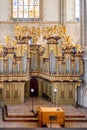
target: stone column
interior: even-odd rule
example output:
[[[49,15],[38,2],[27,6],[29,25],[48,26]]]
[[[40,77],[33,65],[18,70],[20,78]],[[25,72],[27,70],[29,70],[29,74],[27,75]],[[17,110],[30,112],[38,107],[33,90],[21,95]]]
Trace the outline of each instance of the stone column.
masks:
[[[60,24],[65,25],[66,23],[66,6],[67,0],[60,0]]]
[[[80,91],[81,95],[80,93],[81,96],[78,98],[81,98],[80,102],[81,100],[80,105],[81,105],[85,107],[87,107],[87,50],[86,52],[87,46],[87,0],[80,0],[80,15],[81,13],[80,18],[80,25],[81,31],[80,35],[81,33],[80,37],[80,41],[82,45],[83,49],[85,53],[83,54],[85,54],[83,58],[83,64],[84,62],[83,67],[84,67],[83,80],[82,86]]]
[[[87,4],[87,0],[80,0],[80,26],[81,30],[80,37],[80,41],[84,49],[85,49],[86,46],[87,48],[87,35],[86,37],[87,33],[87,6],[86,8]]]
[[[85,50],[83,58],[83,69],[82,82],[83,80],[82,84],[78,89],[78,104],[82,106],[87,107],[87,53]]]
[[[87,56],[83,58],[84,68],[83,78],[82,91],[82,105],[85,107],[87,107]]]

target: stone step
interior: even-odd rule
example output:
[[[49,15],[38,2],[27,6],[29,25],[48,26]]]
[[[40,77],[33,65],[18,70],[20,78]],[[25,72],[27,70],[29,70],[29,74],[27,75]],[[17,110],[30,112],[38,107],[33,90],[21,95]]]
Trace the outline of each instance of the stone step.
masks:
[[[65,118],[65,122],[87,122],[87,118]]]
[[[36,116],[32,115],[9,115],[6,117],[11,118],[34,118]]]
[[[16,117],[16,114],[15,117],[8,117],[6,113],[5,109],[2,110],[3,120],[6,122],[38,122],[38,118],[34,116],[35,117],[27,117],[21,116],[21,115]],[[30,116],[31,116],[31,115],[30,114]]]
[[[17,117],[22,118],[31,118],[36,117],[36,113],[34,111],[32,112],[27,113],[29,114],[24,113],[26,114],[23,113],[19,114],[20,113],[16,113],[16,114],[12,112],[13,113],[9,112],[8,114],[8,110],[6,105],[4,108],[4,112],[6,116],[6,117],[11,118],[19,118]]]
[[[85,118],[85,115],[65,115],[65,118]]]
[[[4,117],[4,121],[7,122],[38,122],[38,118],[20,118],[22,117],[18,118],[10,118]]]

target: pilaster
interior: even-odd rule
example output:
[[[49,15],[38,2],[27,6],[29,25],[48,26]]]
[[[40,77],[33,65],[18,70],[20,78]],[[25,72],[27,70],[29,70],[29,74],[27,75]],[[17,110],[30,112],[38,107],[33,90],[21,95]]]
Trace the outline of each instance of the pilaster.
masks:
[[[21,83],[20,88],[20,104],[23,104],[24,102],[24,83]]]
[[[83,79],[82,92],[82,106],[87,107],[87,56],[83,58],[84,71],[83,75]]]
[[[81,39],[80,40],[82,45],[84,49],[87,48],[87,36],[86,38],[87,32],[87,6],[86,8],[87,4],[87,0],[81,0],[80,3],[80,15],[81,13],[80,18],[80,25],[81,31],[80,35]]]
[[[66,2],[67,4],[66,0],[60,0],[60,24],[65,25],[66,23]]]

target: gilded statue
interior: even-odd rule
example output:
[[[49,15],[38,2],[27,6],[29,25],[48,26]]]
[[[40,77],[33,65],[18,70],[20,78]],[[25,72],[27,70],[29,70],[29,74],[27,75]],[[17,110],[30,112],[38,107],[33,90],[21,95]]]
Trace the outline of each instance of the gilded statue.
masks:
[[[11,40],[10,36],[5,36],[5,40],[7,47],[10,47],[10,40]]]
[[[12,44],[15,49],[17,46],[17,44],[15,40],[14,41],[13,39]]]
[[[4,45],[0,44],[0,53],[4,52],[3,51],[3,46]]]
[[[78,44],[76,45],[77,51],[77,53],[82,52],[82,49],[80,44]]]
[[[22,26],[24,27],[16,25],[14,29],[15,34],[17,38],[17,40],[20,40],[18,41],[23,40],[23,38],[22,40],[23,36],[30,36],[31,37],[34,44],[36,44],[38,40],[38,36],[39,38],[41,33],[43,36],[44,37],[47,39],[48,37],[53,36],[60,36],[60,37],[64,35],[65,33],[65,26],[56,26],[58,25],[51,26],[47,27],[49,26],[44,26],[40,28],[41,27],[33,27],[35,26],[30,27]]]

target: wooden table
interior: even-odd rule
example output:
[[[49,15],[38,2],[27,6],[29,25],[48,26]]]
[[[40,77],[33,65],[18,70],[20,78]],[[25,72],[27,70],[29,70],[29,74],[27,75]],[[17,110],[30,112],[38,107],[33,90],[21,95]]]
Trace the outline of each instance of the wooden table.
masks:
[[[65,117],[64,112],[59,106],[59,108],[53,107],[39,107],[38,110],[38,116],[39,126],[41,127],[48,124],[49,122],[50,124],[50,125],[55,123],[56,125],[57,123],[60,124],[62,126],[64,126],[64,121]]]

